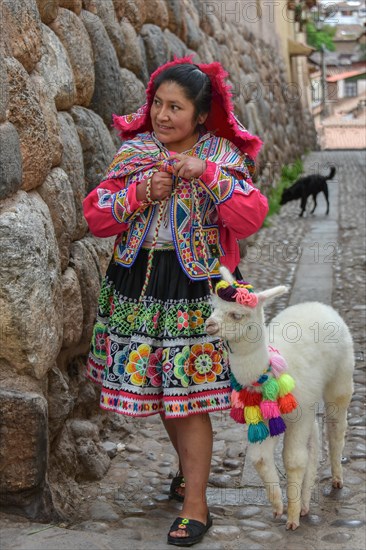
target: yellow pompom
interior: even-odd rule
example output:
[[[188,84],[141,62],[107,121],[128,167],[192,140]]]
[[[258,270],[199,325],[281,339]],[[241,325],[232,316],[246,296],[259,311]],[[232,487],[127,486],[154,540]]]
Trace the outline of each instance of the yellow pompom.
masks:
[[[283,397],[289,393],[293,390],[295,386],[295,382],[293,378],[288,374],[284,372],[277,380],[279,387],[279,397]]]
[[[217,283],[215,288],[216,294],[218,290],[227,288],[231,285],[229,283],[223,280]]]
[[[257,424],[262,421],[263,421],[263,417],[259,406],[257,405],[255,406],[246,406],[244,409],[244,414],[245,420],[247,424]]]

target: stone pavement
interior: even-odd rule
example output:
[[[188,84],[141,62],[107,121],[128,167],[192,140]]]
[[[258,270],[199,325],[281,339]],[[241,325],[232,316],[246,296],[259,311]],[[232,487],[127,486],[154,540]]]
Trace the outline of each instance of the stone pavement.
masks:
[[[365,462],[366,456],[365,433],[366,420],[364,402],[366,385],[364,356],[365,338],[365,152],[328,152],[309,154],[305,163],[307,173],[317,171],[327,174],[330,163],[337,166],[336,178],[330,182],[330,215],[325,217],[325,202],[320,196],[314,216],[299,218],[299,202],[287,204],[249,247],[247,256],[241,267],[243,275],[259,289],[286,283],[292,291],[271,304],[267,313],[269,318],[288,305],[299,301],[318,299],[336,307],[349,325],[355,341],[355,391],[349,413],[349,425],[343,461],[345,485],[342,490],[332,490],[324,433],[325,420],[320,408],[316,412],[321,434],[318,479],[314,489],[310,514],[295,532],[286,532],[285,517],[275,522],[260,481],[253,468],[246,460],[246,438],[243,427],[234,423],[227,412],[213,414],[214,448],[208,498],[214,524],[202,543],[196,545],[197,550],[267,550],[271,549],[308,550],[365,549]],[[94,550],[98,549],[139,550],[162,550],[169,547],[165,544],[167,530],[180,509],[179,504],[168,500],[169,483],[176,470],[176,458],[158,418],[127,420],[128,436],[122,439],[117,431],[122,419],[118,417],[105,437],[115,455],[110,470],[101,482],[82,484],[84,498],[77,523],[56,525],[39,524],[11,516],[1,515],[2,525],[0,544],[1,550]],[[285,474],[278,449],[278,467],[281,479],[285,482]]]

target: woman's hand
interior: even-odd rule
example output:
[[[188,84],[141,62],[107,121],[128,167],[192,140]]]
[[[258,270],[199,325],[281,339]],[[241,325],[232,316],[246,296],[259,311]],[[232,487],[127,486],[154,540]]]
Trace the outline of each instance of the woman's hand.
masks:
[[[182,154],[176,154],[169,157],[178,161],[174,165],[174,174],[178,177],[187,179],[200,177],[206,169],[206,162],[202,159]]]
[[[166,172],[155,172],[151,178],[150,196],[152,201],[159,201],[163,200],[171,195],[172,191],[173,182],[172,175]],[[147,179],[137,186],[136,195],[137,200],[143,201],[146,200],[146,195]]]

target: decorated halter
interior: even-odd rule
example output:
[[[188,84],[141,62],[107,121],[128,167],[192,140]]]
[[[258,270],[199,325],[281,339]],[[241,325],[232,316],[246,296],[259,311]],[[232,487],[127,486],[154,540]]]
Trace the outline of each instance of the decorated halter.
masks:
[[[231,396],[231,410],[230,415],[237,423],[248,424],[248,439],[250,443],[262,442],[268,437],[277,436],[285,432],[286,428],[282,415],[288,414],[298,407],[298,403],[291,392],[295,386],[295,380],[287,373],[288,365],[278,350],[269,345],[269,353],[270,359],[268,368],[259,378],[246,386],[240,385],[231,371],[230,378],[232,391]],[[221,280],[216,286],[216,294],[225,301],[236,302],[249,307],[256,307],[258,299],[251,285],[243,281],[236,281],[231,284]]]
[[[236,302],[242,305],[248,306],[253,308],[258,304],[258,299],[254,291],[253,286],[246,282],[242,281],[235,281],[231,284],[223,280],[218,282],[215,288],[215,291],[218,296],[225,301]]]

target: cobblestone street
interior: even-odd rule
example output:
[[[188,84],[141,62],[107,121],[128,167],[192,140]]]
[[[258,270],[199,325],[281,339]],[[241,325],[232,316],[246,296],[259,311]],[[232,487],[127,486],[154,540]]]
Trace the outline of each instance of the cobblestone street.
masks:
[[[246,459],[246,435],[242,426],[231,421],[228,411],[212,415],[214,430],[214,449],[208,496],[214,525],[196,549],[219,550],[298,550],[365,550],[366,427],[365,396],[366,383],[365,355],[365,151],[327,151],[311,153],[305,160],[305,172],[328,173],[332,164],[337,170],[335,178],[328,182],[330,194],[330,215],[325,215],[326,204],[323,196],[318,195],[318,205],[314,214],[301,218],[299,201],[286,204],[248,247],[247,255],[241,266],[242,276],[260,290],[281,284],[289,285],[291,291],[273,302],[266,311],[269,319],[289,304],[307,300],[321,300],[334,306],[349,325],[355,343],[355,391],[349,411],[349,424],[344,452],[344,488],[339,490],[332,489],[324,429],[325,420],[320,404],[314,404],[321,435],[321,443],[317,483],[314,488],[310,513],[295,532],[286,531],[286,517],[274,520],[261,483],[254,469]],[[158,417],[154,416],[146,420],[127,420],[128,437],[121,438],[117,426],[126,426],[126,421],[119,418],[114,419],[114,428],[105,434],[105,440],[117,444],[118,448],[108,473],[101,482],[85,483],[82,488],[84,498],[79,521],[72,525],[47,525],[30,522],[14,516],[2,516],[1,550],[97,550],[162,550],[169,547],[165,543],[167,530],[180,510],[180,505],[168,499],[170,481],[177,469],[175,456]],[[285,475],[278,445],[278,468],[285,489]]]

